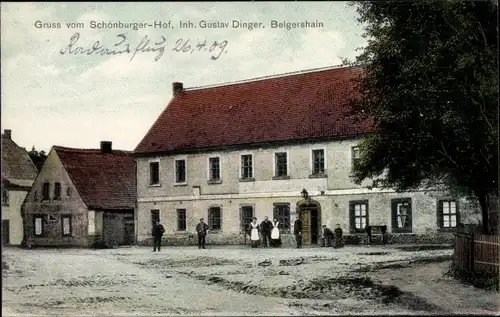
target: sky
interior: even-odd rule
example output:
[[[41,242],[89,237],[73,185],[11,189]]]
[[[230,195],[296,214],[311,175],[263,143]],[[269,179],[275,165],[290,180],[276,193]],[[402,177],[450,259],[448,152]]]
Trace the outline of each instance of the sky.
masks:
[[[62,2],[30,3],[1,2],[1,128],[12,130],[12,138],[20,146],[48,151],[54,145],[81,148],[98,148],[101,140],[111,140],[115,149],[133,150],[145,135],[172,97],[172,82],[182,82],[185,88],[204,86],[310,69],[339,65],[342,58],[353,58],[357,55],[356,48],[365,45],[362,26],[357,23],[355,9],[342,2],[242,2],[114,3],[66,3]],[[280,22],[323,22],[323,28],[273,28],[272,20]],[[233,27],[233,20],[261,23],[261,28]],[[123,23],[115,28],[96,28],[96,23]],[[124,26],[131,22],[144,24],[136,30]],[[193,24],[193,28],[180,28],[180,21]]]

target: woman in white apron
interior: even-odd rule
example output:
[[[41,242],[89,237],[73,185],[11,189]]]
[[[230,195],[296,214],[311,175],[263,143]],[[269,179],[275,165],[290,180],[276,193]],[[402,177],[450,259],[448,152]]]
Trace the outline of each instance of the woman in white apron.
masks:
[[[258,247],[260,240],[259,232],[260,228],[259,224],[257,223],[257,219],[255,216],[252,220],[252,221],[250,224],[250,233],[251,247],[254,248]]]
[[[273,219],[273,228],[271,232],[271,246],[276,247],[282,246],[281,245],[281,240],[279,228],[279,222],[275,219]]]

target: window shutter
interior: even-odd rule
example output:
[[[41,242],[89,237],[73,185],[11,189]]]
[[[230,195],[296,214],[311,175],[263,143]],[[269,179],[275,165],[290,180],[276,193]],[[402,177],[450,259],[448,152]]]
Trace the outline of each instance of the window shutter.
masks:
[[[350,227],[351,231],[355,231],[355,219],[354,217],[355,213],[354,211],[355,205],[354,203],[350,202],[349,205],[349,209]]]
[[[409,227],[412,231],[413,227],[412,221],[413,217],[413,212],[411,199],[409,199],[408,202],[409,220],[408,218]]]
[[[438,200],[437,205],[437,226],[438,228],[442,228],[443,224],[443,200]]]
[[[368,199],[366,202],[365,200],[366,210],[366,219],[365,228],[370,225],[369,216],[370,218],[369,204]]]
[[[394,231],[395,228],[397,228],[397,213],[396,206],[397,208],[397,203],[396,201],[392,201],[391,203],[392,225],[392,230]]]

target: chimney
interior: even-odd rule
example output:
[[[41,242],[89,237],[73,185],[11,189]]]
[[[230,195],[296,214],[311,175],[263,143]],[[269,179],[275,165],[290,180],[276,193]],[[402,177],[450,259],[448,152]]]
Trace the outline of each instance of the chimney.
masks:
[[[11,135],[12,131],[9,129],[5,129],[4,131],[4,135],[9,139],[11,139]]]
[[[110,141],[101,141],[100,144],[101,153],[112,153],[112,142]]]
[[[178,82],[174,82],[172,85],[173,91],[173,95],[177,95],[183,91],[183,83]]]

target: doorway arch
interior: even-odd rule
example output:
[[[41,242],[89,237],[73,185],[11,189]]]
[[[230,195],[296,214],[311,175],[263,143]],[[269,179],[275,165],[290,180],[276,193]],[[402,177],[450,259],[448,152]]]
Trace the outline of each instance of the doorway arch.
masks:
[[[296,208],[298,217],[302,222],[303,229],[302,233],[303,237],[303,244],[308,245],[320,244],[321,228],[321,206],[319,202],[312,199],[307,198],[297,202]]]

